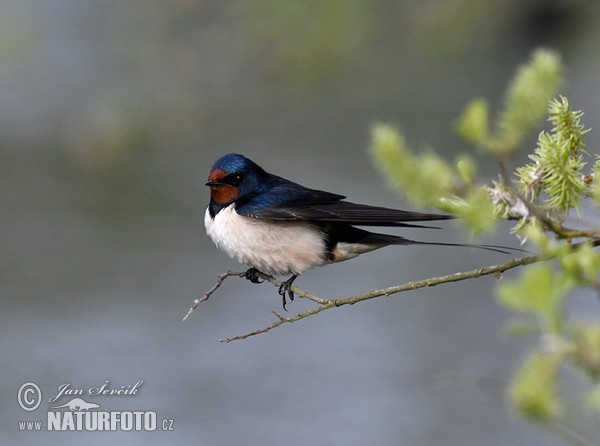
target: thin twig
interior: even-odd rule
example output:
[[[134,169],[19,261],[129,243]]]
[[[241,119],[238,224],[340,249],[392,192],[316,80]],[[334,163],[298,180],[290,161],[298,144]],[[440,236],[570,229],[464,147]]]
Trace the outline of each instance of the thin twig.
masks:
[[[186,321],[202,302],[207,301],[210,297],[222,284],[226,278],[236,276],[242,278],[246,278],[246,272],[240,272],[228,271],[219,275],[215,284],[204,294],[202,298],[196,298],[188,311],[182,320]],[[303,290],[293,285],[291,288],[295,295],[309,299],[321,305],[326,304],[327,300],[319,297],[309,292]],[[257,271],[256,273],[260,278],[273,284],[278,288],[282,283],[282,282],[270,275]]]
[[[289,319],[291,318],[286,318],[274,311],[270,311],[279,319],[277,321],[270,325],[264,328],[256,330],[246,334],[242,335],[235,336],[231,338],[220,339],[220,342],[230,343],[231,341],[245,339],[252,336],[264,333],[273,329],[284,323],[289,322],[294,322]]]
[[[291,286],[290,289],[295,295],[308,299],[322,305],[326,304],[328,301],[327,299],[321,298],[309,292],[302,290],[296,286]],[[270,275],[261,272],[257,272],[258,276],[263,279],[273,284],[277,287],[281,286],[282,282]],[[243,277],[245,273],[241,273],[241,277]]]
[[[187,312],[183,319],[185,322],[201,303],[209,299],[212,294],[220,287],[225,279],[232,276],[244,277],[246,273],[242,272],[236,272],[228,271],[218,276],[217,281],[203,296],[202,298],[196,298],[193,303],[192,307]]]
[[[285,323],[292,323],[316,314],[334,307],[346,305],[350,305],[382,296],[388,296],[399,293],[437,285],[465,280],[483,276],[500,274],[515,267],[522,266],[537,262],[545,258],[538,255],[530,255],[508,261],[502,264],[480,268],[473,270],[437,277],[405,283],[405,284],[371,291],[363,294],[344,298],[332,299],[325,299],[312,295],[318,300],[310,299],[319,302],[323,302],[319,306],[305,312],[291,317],[283,317],[275,312],[272,313],[279,319],[272,324],[264,328],[240,335],[229,338],[221,339],[220,342],[228,343],[237,340],[245,339],[249,337],[267,332]],[[302,291],[298,289],[298,295],[311,294]],[[276,280],[270,281],[278,286],[280,282]]]

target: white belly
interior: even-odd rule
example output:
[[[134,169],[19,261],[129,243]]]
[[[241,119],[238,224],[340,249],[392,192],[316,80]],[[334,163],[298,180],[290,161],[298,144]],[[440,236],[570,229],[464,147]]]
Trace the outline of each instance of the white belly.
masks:
[[[275,275],[300,274],[312,267],[324,265],[329,262],[321,231],[307,222],[269,221],[238,215],[233,204],[221,210],[212,220],[207,208],[205,215],[205,225],[207,233],[219,249],[238,261],[251,266],[265,273]]]

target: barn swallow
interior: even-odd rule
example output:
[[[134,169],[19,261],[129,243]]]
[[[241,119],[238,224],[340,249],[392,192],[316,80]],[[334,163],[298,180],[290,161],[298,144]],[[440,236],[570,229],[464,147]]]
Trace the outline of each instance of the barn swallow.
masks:
[[[452,219],[452,215],[414,212],[347,202],[345,196],[306,187],[268,172],[249,159],[239,154],[228,154],[217,160],[212,168],[206,184],[210,189],[210,202],[207,208],[204,221],[207,233],[218,248],[239,262],[250,266],[245,276],[254,283],[259,283],[259,272],[271,275],[292,275],[278,287],[285,310],[287,296],[293,301],[294,295],[290,288],[294,280],[308,269],[347,260],[362,254],[390,245],[426,245],[470,247],[506,253],[501,246],[418,241],[395,235],[371,232],[354,226],[372,226],[426,228],[431,227],[412,223]]]

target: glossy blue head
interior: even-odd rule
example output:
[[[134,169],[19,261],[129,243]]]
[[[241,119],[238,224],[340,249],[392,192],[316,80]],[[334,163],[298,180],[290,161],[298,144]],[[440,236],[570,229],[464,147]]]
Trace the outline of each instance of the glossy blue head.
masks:
[[[211,175],[214,171],[219,170],[227,174],[231,174],[242,173],[249,169],[253,166],[260,169],[260,167],[250,160],[242,155],[234,153],[230,153],[219,158],[214,164],[211,170]]]
[[[209,175],[206,185],[210,187],[211,197],[211,206],[215,212],[235,201],[247,199],[258,192],[264,184],[264,180],[270,176],[259,166],[247,158],[241,155],[232,153],[224,156],[217,160],[213,166]]]

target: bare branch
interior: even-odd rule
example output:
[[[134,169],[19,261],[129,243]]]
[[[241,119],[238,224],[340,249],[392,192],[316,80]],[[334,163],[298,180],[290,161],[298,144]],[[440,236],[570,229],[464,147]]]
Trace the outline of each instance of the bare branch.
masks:
[[[488,275],[498,275],[508,270],[540,261],[545,258],[538,255],[530,255],[511,260],[502,264],[480,268],[473,270],[411,282],[391,287],[370,291],[366,293],[350,297],[334,299],[324,299],[294,287],[294,292],[299,296],[308,298],[320,304],[319,306],[291,317],[284,317],[273,311],[278,320],[266,327],[245,334],[223,339],[219,341],[227,343],[243,339],[267,332],[286,323],[292,323],[316,314],[334,307],[349,305],[383,296],[388,296],[402,292],[415,290],[426,287],[430,287],[446,283],[456,282]],[[267,275],[263,275],[264,278],[278,287],[281,282]],[[238,276],[243,277],[245,273],[235,273],[227,272],[228,276]]]
[[[293,322],[287,318],[283,317],[273,310],[272,312],[279,320],[270,325],[264,328],[253,331],[246,334],[242,335],[235,336],[231,338],[220,339],[220,342],[228,343],[232,341],[238,340],[245,339],[252,336],[264,333],[273,329],[287,322]]]
[[[185,322],[201,303],[209,299],[212,294],[220,287],[225,279],[232,276],[245,277],[245,272],[236,272],[228,271],[218,276],[217,281],[203,296],[202,298],[196,298],[192,306],[188,311],[182,320]]]
[[[204,294],[202,298],[196,298],[193,303],[193,304],[181,321],[186,321],[201,303],[207,301],[210,297],[222,284],[226,278],[236,276],[242,278],[246,278],[246,272],[240,272],[228,271],[219,275],[215,284]],[[325,305],[328,301],[309,292],[302,290],[295,286],[291,286],[291,290],[295,295],[309,299],[321,305]],[[259,277],[273,284],[278,288],[282,282],[270,275],[258,271],[257,273]],[[287,319],[285,318],[280,318],[281,319]]]
[[[309,292],[302,290],[296,286],[291,286],[290,289],[295,295],[308,299],[322,305],[327,304],[328,300],[319,297]],[[257,272],[258,276],[279,288],[282,282],[270,275],[261,272]],[[243,277],[245,273],[241,273],[241,277]]]

